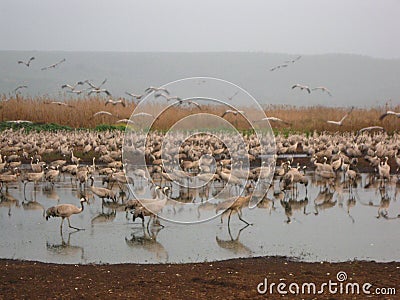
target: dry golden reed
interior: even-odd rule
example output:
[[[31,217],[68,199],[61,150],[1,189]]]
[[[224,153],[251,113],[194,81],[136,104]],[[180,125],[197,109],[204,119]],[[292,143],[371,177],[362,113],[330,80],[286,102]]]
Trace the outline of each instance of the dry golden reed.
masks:
[[[66,99],[62,101],[72,107],[63,106],[49,103],[57,100],[45,96],[32,98],[18,96],[11,98],[3,98],[0,107],[0,121],[21,120],[26,120],[38,123],[52,123],[69,126],[75,128],[92,128],[101,124],[115,124],[118,119],[129,119],[136,106],[134,102],[126,101],[127,106],[115,105],[105,105],[105,99],[100,97],[91,97],[76,99]],[[389,116],[380,122],[379,117],[388,109],[396,111],[400,111],[400,106],[372,108],[355,108],[347,119],[343,122],[343,126],[328,124],[327,120],[339,121],[350,109],[319,106],[303,107],[276,105],[271,105],[265,109],[266,115],[280,118],[291,124],[289,125],[270,121],[272,127],[278,130],[287,130],[299,132],[325,131],[336,132],[356,131],[364,127],[373,126],[382,126],[388,131],[398,131],[400,127],[400,120],[393,116]],[[187,106],[183,107],[171,107],[163,113],[162,117],[156,120],[154,128],[159,129],[167,129],[177,121],[191,114],[200,112],[213,114],[221,116],[227,107],[219,106],[202,106],[201,111],[196,107]],[[239,129],[248,129],[249,126],[244,118],[237,118],[231,114],[224,117]],[[109,111],[113,116],[102,115],[93,117],[97,111]]]

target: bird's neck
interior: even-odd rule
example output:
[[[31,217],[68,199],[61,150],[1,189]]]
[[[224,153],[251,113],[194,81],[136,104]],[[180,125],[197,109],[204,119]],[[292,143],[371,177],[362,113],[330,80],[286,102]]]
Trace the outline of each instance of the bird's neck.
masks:
[[[85,210],[84,209],[84,204],[83,203],[85,202],[81,201],[80,204],[81,202],[81,211]]]

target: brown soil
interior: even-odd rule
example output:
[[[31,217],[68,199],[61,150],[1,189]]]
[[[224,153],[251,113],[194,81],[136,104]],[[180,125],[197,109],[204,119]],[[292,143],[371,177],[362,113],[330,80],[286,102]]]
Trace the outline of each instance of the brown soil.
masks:
[[[154,264],[148,265],[128,264],[106,265],[63,265],[11,260],[0,260],[0,299],[49,299],[53,298],[64,299],[121,298],[156,299],[282,299],[275,289],[275,294],[258,295],[256,286],[267,277],[269,283],[274,282],[298,283],[313,282],[319,287],[322,283],[330,281],[337,282],[336,276],[339,271],[343,271],[347,273],[348,278],[345,282],[357,282],[361,285],[367,282],[372,284],[371,292],[377,287],[396,288],[400,294],[400,262],[385,263],[365,262],[325,263],[308,263],[291,261],[284,258],[270,257],[262,258],[238,259],[216,262],[181,264]],[[400,299],[399,295],[383,296],[359,294],[360,295],[329,294],[326,287],[323,295],[285,295],[285,299]]]

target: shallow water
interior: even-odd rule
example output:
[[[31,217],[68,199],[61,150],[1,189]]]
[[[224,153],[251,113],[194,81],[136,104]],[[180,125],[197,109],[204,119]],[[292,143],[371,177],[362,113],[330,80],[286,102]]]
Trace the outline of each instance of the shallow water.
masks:
[[[99,198],[91,199],[89,204],[82,213],[71,217],[71,225],[86,229],[78,232],[69,228],[65,220],[62,235],[59,227],[61,220],[53,217],[46,222],[39,205],[35,204],[37,209],[31,209],[24,200],[23,183],[11,185],[7,195],[3,188],[2,200],[0,204],[0,258],[34,260],[55,263],[81,264],[94,263],[177,263],[211,261],[242,257],[269,256],[277,255],[286,256],[304,261],[344,261],[351,260],[400,261],[400,218],[396,218],[400,211],[400,205],[396,199],[397,191],[395,186],[389,186],[383,191],[375,188],[364,188],[367,180],[364,173],[362,180],[350,195],[348,188],[339,188],[333,189],[328,201],[320,201],[322,189],[311,178],[308,190],[308,202],[304,202],[305,194],[304,186],[299,188],[299,196],[296,201],[288,202],[290,197],[286,197],[284,203],[291,203],[291,210],[286,204],[286,211],[279,199],[264,203],[267,208],[243,209],[243,218],[255,225],[245,227],[236,214],[232,216],[230,226],[227,226],[227,218],[222,225],[219,218],[194,225],[183,225],[159,220],[166,227],[151,226],[149,231],[142,227],[140,219],[133,223],[131,217],[128,221],[122,206],[115,211],[111,208],[103,207]],[[72,203],[79,206],[78,192],[80,187],[75,187],[67,175],[56,184],[53,190],[46,192],[47,183],[39,184],[34,191],[32,183],[27,185],[26,192],[28,201],[34,199],[45,209],[58,203]],[[192,213],[183,208],[168,206],[164,208],[167,215]],[[208,205],[208,210],[202,207],[198,212],[200,216],[215,211],[215,206]],[[149,188],[144,185],[144,195],[149,196]],[[274,199],[272,191],[268,195],[270,199]],[[101,181],[94,184],[100,186]]]

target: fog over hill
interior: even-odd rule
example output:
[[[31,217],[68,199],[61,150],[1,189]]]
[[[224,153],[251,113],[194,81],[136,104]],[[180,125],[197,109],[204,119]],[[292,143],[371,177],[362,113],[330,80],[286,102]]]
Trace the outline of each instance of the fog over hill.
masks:
[[[393,104],[400,104],[400,59],[378,59],[364,56],[341,54],[307,55],[285,68],[270,71],[271,68],[288,60],[294,59],[297,55],[262,53],[236,53],[232,52],[200,53],[156,53],[90,52],[0,51],[0,94],[10,94],[18,85],[27,85],[28,89],[20,90],[23,95],[35,96],[46,95],[60,99],[72,97],[60,88],[63,83],[73,84],[77,81],[89,79],[96,83],[100,83],[107,77],[106,87],[115,97],[126,96],[125,91],[141,93],[150,85],[161,85],[183,78],[201,76],[214,77],[226,80],[238,85],[246,90],[262,104],[285,104],[301,106],[323,105],[328,106],[354,106],[365,107],[383,105],[391,99]],[[314,91],[310,94],[290,87],[296,83],[305,84],[311,87],[324,86],[332,91],[332,97],[320,91]],[[40,71],[41,68],[59,61],[64,58],[67,60],[55,69]],[[17,63],[18,60],[26,60],[32,56],[36,56],[29,67]]]

